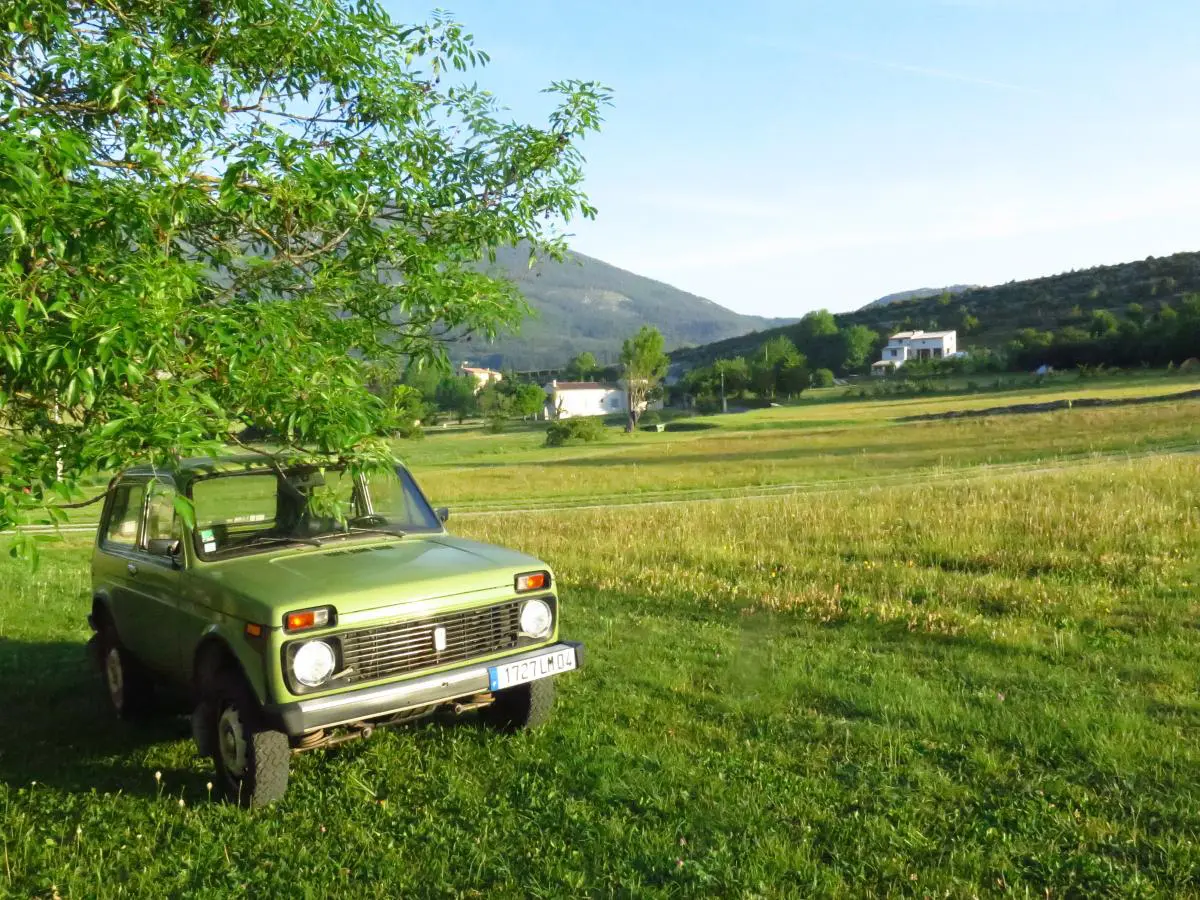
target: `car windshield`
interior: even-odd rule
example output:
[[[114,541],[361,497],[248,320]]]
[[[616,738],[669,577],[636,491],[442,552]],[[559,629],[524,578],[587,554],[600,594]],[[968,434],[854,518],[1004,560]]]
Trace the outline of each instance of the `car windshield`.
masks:
[[[441,523],[406,470],[398,467],[395,471],[356,477],[345,470],[298,467],[276,471],[267,469],[202,477],[192,484],[192,498],[195,509],[195,537],[197,552],[203,557],[266,551],[287,544],[322,544],[358,536],[439,531]]]

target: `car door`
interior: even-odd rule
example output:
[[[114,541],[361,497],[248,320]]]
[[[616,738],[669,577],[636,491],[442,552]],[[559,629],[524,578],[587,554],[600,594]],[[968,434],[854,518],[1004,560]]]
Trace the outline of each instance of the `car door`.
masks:
[[[178,673],[183,636],[187,620],[182,609],[182,582],[185,577],[182,524],[174,508],[175,484],[169,477],[160,476],[147,483],[142,523],[135,552],[131,558],[128,581],[129,595],[138,608],[137,618],[141,632],[138,641],[147,648],[138,656],[152,667],[166,673]]]
[[[143,618],[144,609],[134,585],[140,562],[139,544],[141,523],[145,504],[147,485],[146,479],[122,481],[115,486],[107,504],[100,545],[104,558],[104,584],[109,594],[109,606],[119,640],[137,658],[149,664],[150,649],[146,645],[147,628]]]

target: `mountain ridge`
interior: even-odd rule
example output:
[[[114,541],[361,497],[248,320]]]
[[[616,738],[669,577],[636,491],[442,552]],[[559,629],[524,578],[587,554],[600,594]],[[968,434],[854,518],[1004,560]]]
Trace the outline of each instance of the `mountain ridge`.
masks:
[[[531,269],[527,247],[498,249],[495,263],[483,266],[486,272],[512,281],[538,315],[526,320],[518,333],[501,335],[493,342],[461,341],[450,349],[455,360],[496,368],[541,369],[560,367],[582,351],[592,352],[601,364],[616,363],[622,342],[647,323],[662,331],[668,351],[704,344],[796,321],[783,318],[772,319],[738,313],[703,297],[572,250],[562,262],[540,259]]]
[[[981,285],[956,284],[938,288],[920,288],[888,294],[862,306],[857,311],[865,310],[889,305],[893,303],[922,299],[938,296],[947,293],[953,296],[969,291],[979,289]]]

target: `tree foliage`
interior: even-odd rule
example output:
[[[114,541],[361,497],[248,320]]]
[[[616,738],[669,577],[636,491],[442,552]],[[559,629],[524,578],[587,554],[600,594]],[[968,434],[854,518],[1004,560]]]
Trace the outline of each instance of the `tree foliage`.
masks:
[[[467,418],[479,410],[479,399],[477,395],[478,384],[475,378],[469,375],[454,375],[443,378],[437,385],[435,399],[439,408],[456,416],[457,420],[460,424]]]
[[[567,380],[586,381],[592,378],[601,368],[592,352],[584,351],[576,356],[568,363],[565,373]]]
[[[487,61],[460,25],[441,15],[417,27],[394,23],[375,0],[209,0],[203,3],[9,0],[0,28],[0,421],[6,445],[0,467],[0,528],[72,492],[84,474],[140,458],[158,461],[215,449],[252,423],[279,435],[289,455],[367,463],[390,456],[378,437],[389,424],[390,400],[367,391],[366,362],[439,358],[447,335],[468,332],[491,335],[518,322],[526,310],[513,285],[482,275],[476,262],[496,248],[526,242],[541,254],[561,255],[560,222],[595,212],[581,193],[580,138],[597,128],[608,93],[595,83],[564,81],[549,86],[553,108],[544,127],[505,120],[495,99],[458,74]]]
[[[638,333],[624,342],[620,358],[626,387],[629,412],[628,431],[634,431],[642,411],[647,402],[656,396],[661,382],[667,372],[669,360],[664,350],[664,340],[662,334],[653,326],[643,326]]]

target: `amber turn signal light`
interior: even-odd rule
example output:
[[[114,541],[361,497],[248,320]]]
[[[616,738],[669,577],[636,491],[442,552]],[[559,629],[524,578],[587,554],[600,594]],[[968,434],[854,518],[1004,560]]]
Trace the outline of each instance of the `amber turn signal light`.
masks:
[[[515,581],[515,592],[521,593],[549,588],[550,582],[550,578],[549,573],[543,571],[517,575]]]
[[[332,619],[330,607],[322,607],[287,613],[284,618],[284,629],[289,632],[295,632],[329,625]]]

